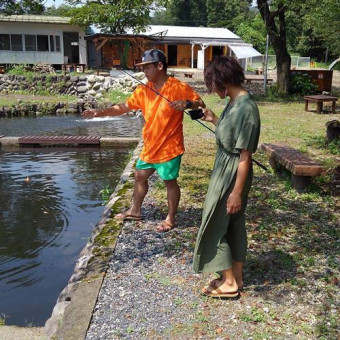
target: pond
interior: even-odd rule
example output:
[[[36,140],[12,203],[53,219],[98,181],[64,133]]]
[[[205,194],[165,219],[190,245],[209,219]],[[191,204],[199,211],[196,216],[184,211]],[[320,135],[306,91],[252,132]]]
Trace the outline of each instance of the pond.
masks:
[[[0,151],[0,318],[5,318],[6,325],[30,326],[42,326],[50,316],[59,294],[66,285],[72,273],[80,252],[89,238],[103,211],[102,199],[100,190],[106,187],[114,188],[129,159],[129,150],[118,150],[76,151],[71,148],[62,150],[44,148],[27,151]],[[69,117],[62,119],[55,117],[46,117],[37,119],[0,119],[0,134],[19,136],[29,125],[29,134],[72,134],[112,136],[122,136],[122,131],[126,130],[124,136],[135,137],[140,135],[141,122],[134,118],[118,118],[87,123],[76,117]]]
[[[124,116],[116,117],[108,117],[88,119],[84,119],[77,115],[69,115],[65,116],[54,116],[32,117],[6,118],[0,118],[0,135],[11,136],[34,135],[99,135],[103,137],[133,137],[140,136],[140,133],[142,125],[142,119],[135,117]]]

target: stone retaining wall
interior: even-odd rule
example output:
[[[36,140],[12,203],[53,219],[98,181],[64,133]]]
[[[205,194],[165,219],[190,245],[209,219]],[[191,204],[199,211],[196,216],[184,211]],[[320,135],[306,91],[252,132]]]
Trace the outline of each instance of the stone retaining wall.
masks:
[[[55,114],[69,114],[82,113],[83,109],[93,108],[97,108],[101,106],[107,107],[112,105],[112,103],[97,103],[102,98],[104,93],[110,90],[116,90],[125,93],[130,93],[139,85],[138,81],[127,75],[120,75],[115,77],[109,76],[84,75],[80,76],[59,75],[57,76],[36,76],[30,79],[23,76],[15,75],[0,74],[0,93],[15,94],[24,91],[28,91],[33,94],[43,90],[48,92],[52,95],[58,95],[62,94],[75,96],[79,98],[73,102],[67,102],[51,103],[47,102],[41,103],[24,103],[20,100],[16,105],[8,106],[0,106],[0,117],[8,117],[24,115]],[[132,75],[139,80],[145,82],[145,76],[143,72],[139,72]]]

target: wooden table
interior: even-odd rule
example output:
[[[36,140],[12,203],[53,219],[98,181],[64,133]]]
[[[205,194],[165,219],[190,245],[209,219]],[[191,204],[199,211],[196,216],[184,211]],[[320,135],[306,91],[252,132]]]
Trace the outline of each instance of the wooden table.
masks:
[[[338,98],[333,96],[325,95],[311,95],[309,96],[304,96],[305,104],[305,111],[308,111],[308,103],[311,102],[316,102],[317,104],[317,109],[316,111],[319,115],[321,112],[323,107],[323,103],[326,102],[332,102],[332,113],[335,113],[335,104]]]

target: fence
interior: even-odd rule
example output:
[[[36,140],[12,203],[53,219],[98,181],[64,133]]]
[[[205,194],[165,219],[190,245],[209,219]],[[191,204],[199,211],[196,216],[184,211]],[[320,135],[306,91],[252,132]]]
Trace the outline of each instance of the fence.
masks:
[[[294,69],[309,69],[310,67],[310,57],[291,56],[291,68]],[[248,68],[255,69],[256,69],[260,68],[264,66],[265,56],[259,56],[257,57],[252,57],[248,59]],[[276,56],[274,55],[268,55],[268,70],[272,70],[276,69]]]

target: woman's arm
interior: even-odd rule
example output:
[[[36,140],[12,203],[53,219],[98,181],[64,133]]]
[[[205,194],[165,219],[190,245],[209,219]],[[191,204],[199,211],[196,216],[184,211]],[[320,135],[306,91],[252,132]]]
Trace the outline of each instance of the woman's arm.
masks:
[[[251,154],[249,151],[242,149],[240,156],[240,160],[237,171],[237,175],[235,185],[232,191],[227,200],[227,213],[234,214],[240,211],[242,207],[242,201],[241,197],[249,172],[251,165],[252,159]]]

